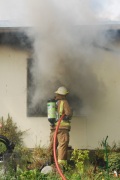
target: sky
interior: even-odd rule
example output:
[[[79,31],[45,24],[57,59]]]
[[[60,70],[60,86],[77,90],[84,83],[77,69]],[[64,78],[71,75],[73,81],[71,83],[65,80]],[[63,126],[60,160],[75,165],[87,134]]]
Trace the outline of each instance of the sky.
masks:
[[[77,15],[81,12],[82,15],[83,13],[83,17],[86,13],[89,13],[91,16],[92,12],[98,18],[103,21],[119,21],[120,19],[120,0],[45,0],[43,1],[54,3],[55,6],[57,6],[63,10],[61,11],[67,11],[67,10],[72,13],[68,13],[72,16],[70,17],[77,17]],[[42,4],[42,0],[9,0],[0,0],[0,21],[14,21],[24,23],[30,23],[29,20],[29,14],[30,10],[34,15],[34,13],[32,10],[32,5],[35,4],[40,4],[40,1]],[[73,8],[75,11],[72,12]]]

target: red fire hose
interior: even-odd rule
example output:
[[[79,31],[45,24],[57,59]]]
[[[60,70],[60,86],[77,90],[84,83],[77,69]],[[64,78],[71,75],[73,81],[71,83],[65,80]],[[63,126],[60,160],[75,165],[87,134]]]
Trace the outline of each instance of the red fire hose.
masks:
[[[60,123],[64,116],[64,114],[63,114],[58,121],[58,123],[55,130],[54,139],[53,147],[54,159],[56,167],[58,171],[58,172],[62,178],[62,180],[66,180],[65,176],[63,174],[58,164],[57,158],[56,155],[56,145],[57,135]]]

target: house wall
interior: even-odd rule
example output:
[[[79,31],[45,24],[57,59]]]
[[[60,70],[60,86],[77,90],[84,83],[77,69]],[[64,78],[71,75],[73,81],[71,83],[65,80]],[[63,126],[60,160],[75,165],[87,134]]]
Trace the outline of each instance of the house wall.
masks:
[[[26,146],[31,148],[36,146],[35,145],[41,144],[42,145],[48,146],[49,142],[49,133],[50,133],[48,120],[44,117],[27,117],[27,103],[26,105],[27,99],[27,59],[29,56],[29,52],[28,52],[21,50],[15,49],[5,46],[0,46],[0,100],[1,104],[0,113],[0,117],[2,117],[3,116],[5,120],[9,114],[17,124],[20,129],[26,132],[24,136],[24,142]],[[85,148],[86,146],[86,118],[84,117],[74,117],[72,121],[72,127],[70,135],[71,135],[70,145],[72,145],[72,147],[81,148]]]
[[[105,51],[99,49],[96,53],[98,59],[93,62],[92,70],[96,75],[98,79],[101,83],[100,85],[104,92],[102,97],[103,101],[102,100],[99,107],[97,104],[90,115],[85,117],[83,116],[78,117],[74,117],[71,122],[72,126],[70,134],[70,144],[74,148],[94,148],[98,147],[100,142],[108,136],[108,142],[112,144],[114,142],[112,141],[119,142],[120,112],[120,101],[119,97],[120,89],[120,65],[119,54]],[[21,50],[15,49],[5,46],[0,46],[0,101],[1,105],[0,112],[0,117],[7,118],[8,112],[20,129],[26,131],[26,133],[24,136],[24,142],[26,146],[31,148],[35,146],[40,144],[48,146],[49,142],[49,135],[50,131],[49,128],[49,124],[46,117],[27,117],[27,103],[26,105],[27,97],[27,59],[29,56],[29,52]]]
[[[100,87],[103,91],[103,93],[101,97],[101,99],[99,99],[99,106],[97,106],[93,109],[93,113],[88,117],[87,126],[87,140],[89,143],[87,144],[89,148],[94,148],[99,146],[103,139],[104,141],[107,136],[108,136],[108,138],[107,142],[112,146],[114,142],[118,145],[120,142],[120,135],[119,131],[120,125],[120,56],[119,51],[105,51],[101,49],[100,51],[100,49],[96,51],[96,59],[93,63],[92,71],[96,74],[97,78],[100,83]],[[119,48],[120,46],[118,46],[118,50]]]

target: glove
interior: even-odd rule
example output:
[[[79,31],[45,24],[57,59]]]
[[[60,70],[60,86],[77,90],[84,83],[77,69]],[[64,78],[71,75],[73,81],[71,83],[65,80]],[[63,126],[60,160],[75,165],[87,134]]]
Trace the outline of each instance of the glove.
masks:
[[[54,126],[55,122],[55,120],[53,119],[48,119],[49,123],[50,121],[50,126]]]
[[[65,121],[66,121],[70,120],[70,116],[66,115],[63,117],[64,122]]]

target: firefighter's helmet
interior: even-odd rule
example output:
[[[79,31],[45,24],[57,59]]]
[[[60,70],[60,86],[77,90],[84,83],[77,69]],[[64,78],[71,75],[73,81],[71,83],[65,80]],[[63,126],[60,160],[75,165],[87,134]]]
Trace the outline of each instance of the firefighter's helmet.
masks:
[[[63,87],[59,87],[57,91],[55,92],[56,94],[65,95],[69,93],[67,89],[66,88],[62,86]]]

